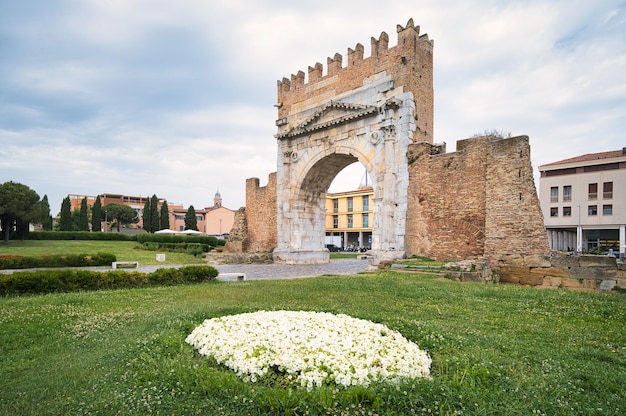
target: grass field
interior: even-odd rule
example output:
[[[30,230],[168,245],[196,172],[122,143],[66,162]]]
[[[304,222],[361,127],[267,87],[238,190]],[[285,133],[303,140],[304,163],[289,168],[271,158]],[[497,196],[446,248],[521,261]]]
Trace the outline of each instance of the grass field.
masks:
[[[505,285],[460,283],[426,275],[385,271],[353,276],[325,276],[307,279],[207,283],[198,285],[9,298],[0,298],[0,415],[62,415],[69,414],[132,415],[156,414],[167,415],[270,415],[408,415],[412,414],[469,415],[626,415],[626,296],[537,289]],[[433,356],[432,379],[392,385],[347,388],[323,387],[310,391],[241,382],[231,371],[209,363],[184,342],[185,337],[206,318],[251,311],[281,309],[327,311],[383,323],[415,342]]]
[[[94,254],[98,252],[104,252],[116,254],[118,261],[137,261],[141,264],[164,264],[156,261],[156,252],[139,249],[139,243],[132,241],[113,241],[69,240],[46,240],[40,241],[34,240],[32,241],[10,241],[8,244],[0,243],[0,255],[15,254],[15,255],[32,256],[61,254]],[[184,253],[173,253],[167,252],[165,264],[197,264],[204,263],[204,260]]]

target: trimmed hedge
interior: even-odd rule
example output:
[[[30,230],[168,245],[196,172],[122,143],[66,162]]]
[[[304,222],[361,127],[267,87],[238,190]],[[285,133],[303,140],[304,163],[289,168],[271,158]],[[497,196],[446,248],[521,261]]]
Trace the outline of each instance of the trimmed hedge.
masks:
[[[206,244],[214,247],[218,245],[220,240],[213,236],[190,236],[182,235],[162,234],[142,233],[136,235],[137,241],[142,244],[147,242],[168,243],[193,243]]]
[[[30,232],[28,236],[28,240],[98,240],[131,241],[137,241],[137,235],[130,235],[114,232],[99,232],[77,231],[38,231],[34,232]]]
[[[113,289],[154,286],[166,286],[180,284],[207,282],[215,279],[219,272],[213,266],[188,266],[179,268],[160,268],[151,273],[144,273],[135,271],[129,272],[120,270],[102,271],[76,270],[54,270],[19,272],[8,274],[0,274],[0,295],[39,294],[58,292],[87,291],[105,289]]]
[[[82,254],[54,255],[34,256],[28,256],[8,255],[0,256],[0,270],[13,269],[40,268],[51,267],[51,268],[60,267],[75,267],[98,266],[110,265],[117,260],[115,254],[100,252],[92,255]]]
[[[147,250],[167,250],[179,252],[184,252],[190,250],[199,250],[203,252],[209,252],[213,246],[208,244],[192,243],[172,243],[150,242],[146,242],[142,244],[143,248]]]

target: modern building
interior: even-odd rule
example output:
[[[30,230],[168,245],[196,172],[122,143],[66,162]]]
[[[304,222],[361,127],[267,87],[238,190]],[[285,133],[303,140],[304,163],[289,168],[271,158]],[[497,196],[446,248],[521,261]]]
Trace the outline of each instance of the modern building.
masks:
[[[372,207],[373,205],[373,188],[370,186],[365,186],[353,191],[334,193],[328,193],[326,196],[326,238],[327,244],[334,244],[345,250],[369,249],[371,246],[373,215]]]
[[[599,249],[603,253],[611,251],[616,255],[626,251],[626,147],[620,150],[584,155],[540,166],[540,189],[539,196],[550,247],[555,250],[586,252]]]

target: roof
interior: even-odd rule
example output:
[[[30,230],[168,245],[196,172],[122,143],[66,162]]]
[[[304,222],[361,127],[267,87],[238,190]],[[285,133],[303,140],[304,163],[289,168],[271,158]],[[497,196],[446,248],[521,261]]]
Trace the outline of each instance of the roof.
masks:
[[[596,153],[588,154],[583,155],[555,162],[542,165],[540,168],[544,167],[548,167],[573,163],[578,163],[596,161],[600,160],[617,158],[619,157],[626,156],[626,147],[625,149],[619,150]]]

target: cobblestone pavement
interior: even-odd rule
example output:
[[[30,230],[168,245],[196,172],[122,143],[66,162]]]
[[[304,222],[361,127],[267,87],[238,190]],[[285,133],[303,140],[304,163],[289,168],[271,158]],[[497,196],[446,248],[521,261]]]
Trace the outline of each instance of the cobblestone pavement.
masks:
[[[244,273],[246,279],[279,279],[309,277],[320,276],[326,274],[356,274],[365,271],[370,263],[366,260],[348,259],[335,259],[326,264],[292,265],[273,263],[275,264],[210,264],[217,269],[221,274],[234,273]],[[222,280],[231,280],[225,278]]]

